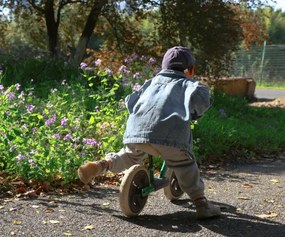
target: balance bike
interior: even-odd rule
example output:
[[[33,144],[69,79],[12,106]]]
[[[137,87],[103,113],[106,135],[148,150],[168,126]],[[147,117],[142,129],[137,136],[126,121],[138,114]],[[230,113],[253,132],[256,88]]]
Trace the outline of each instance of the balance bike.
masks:
[[[138,164],[133,166],[128,169],[123,178],[120,186],[119,197],[119,201],[122,212],[128,217],[133,217],[138,215],[143,209],[147,201],[149,194],[158,190],[164,187],[164,193],[167,198],[171,201],[175,200],[181,197],[184,193],[181,189],[179,185],[175,174],[173,170],[167,168],[165,161],[163,163],[159,173],[159,177],[155,177],[154,174],[153,156],[148,154],[148,165],[142,165]]]

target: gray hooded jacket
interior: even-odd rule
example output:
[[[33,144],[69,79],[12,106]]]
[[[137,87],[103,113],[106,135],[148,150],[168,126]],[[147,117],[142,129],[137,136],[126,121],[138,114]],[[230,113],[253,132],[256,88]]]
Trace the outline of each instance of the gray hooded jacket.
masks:
[[[199,82],[185,77],[184,73],[177,71],[167,69],[161,71],[153,78],[145,82],[140,90],[131,94],[126,97],[126,105],[129,112],[129,116],[123,140],[124,144],[135,143],[151,143],[180,148],[184,149],[192,153],[192,135],[190,127],[190,121],[201,117],[210,106],[210,97],[208,88]]]

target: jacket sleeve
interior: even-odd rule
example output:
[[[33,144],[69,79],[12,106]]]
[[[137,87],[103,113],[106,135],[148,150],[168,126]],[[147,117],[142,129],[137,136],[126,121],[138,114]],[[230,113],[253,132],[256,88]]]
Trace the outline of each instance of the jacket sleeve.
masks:
[[[191,118],[192,120],[196,120],[199,118],[210,108],[211,104],[211,100],[209,91],[208,87],[200,83],[199,83],[195,91],[192,93],[191,98],[190,104],[191,108]]]
[[[126,97],[125,99],[125,103],[126,107],[128,110],[129,114],[133,113],[133,109],[140,97],[140,96],[146,89],[150,84],[151,83],[151,79],[149,80],[147,80],[139,90],[139,91],[134,92]]]

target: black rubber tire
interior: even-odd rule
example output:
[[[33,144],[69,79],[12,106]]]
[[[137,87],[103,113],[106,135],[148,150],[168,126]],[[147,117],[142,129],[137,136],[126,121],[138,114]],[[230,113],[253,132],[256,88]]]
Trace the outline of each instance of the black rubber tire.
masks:
[[[165,187],[164,188],[164,193],[168,200],[173,201],[179,199],[184,193],[184,192],[180,187],[178,183],[177,177],[176,176],[173,170],[169,169],[167,169],[166,176],[169,180],[169,185]]]
[[[142,198],[141,192],[142,188],[149,186],[150,182],[149,173],[146,167],[142,165],[134,165],[128,169],[124,176],[120,186],[119,201],[122,212],[128,217],[133,217],[138,215],[143,209],[147,201],[148,196]]]

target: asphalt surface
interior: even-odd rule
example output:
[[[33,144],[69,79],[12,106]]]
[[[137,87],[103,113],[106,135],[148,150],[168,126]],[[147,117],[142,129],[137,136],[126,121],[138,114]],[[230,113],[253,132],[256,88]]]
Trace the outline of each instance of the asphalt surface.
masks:
[[[118,186],[95,186],[88,192],[80,192],[68,195],[59,195],[51,194],[32,199],[4,197],[0,198],[0,236],[53,236],[57,237],[66,236],[147,236],[203,236],[207,237],[211,236],[274,237],[285,237],[285,153],[275,156],[267,157],[245,164],[229,164],[221,166],[209,166],[202,168],[202,176],[206,185],[206,192],[209,199],[221,207],[223,217],[202,221],[197,221],[192,203],[185,194],[178,201],[171,203],[165,198],[162,189],[149,196],[147,204],[140,215],[136,218],[128,219],[121,213],[118,200]]]
[[[285,90],[277,89],[256,89],[255,92],[255,97],[260,98],[276,99],[279,98],[285,98]]]

